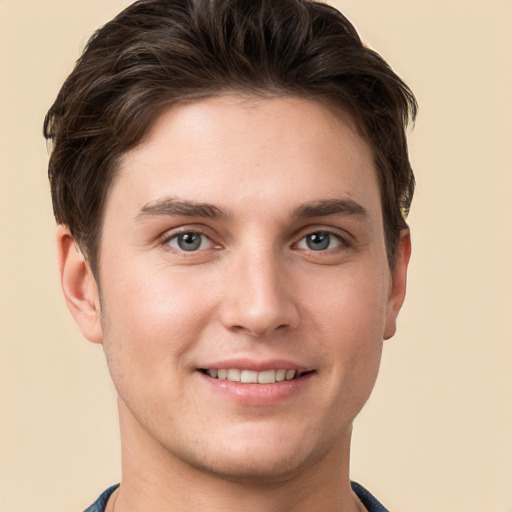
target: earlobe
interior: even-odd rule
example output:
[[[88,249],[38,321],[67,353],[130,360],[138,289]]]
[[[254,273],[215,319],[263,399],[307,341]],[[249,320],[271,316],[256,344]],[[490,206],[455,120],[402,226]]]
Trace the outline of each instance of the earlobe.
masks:
[[[61,285],[67,305],[76,322],[85,338],[94,343],[102,343],[103,339],[100,311],[98,288],[90,267],[74,240],[67,226],[59,224],[56,234],[58,261]]]
[[[396,329],[397,318],[404,301],[406,292],[407,276],[407,271],[411,253],[411,241],[409,229],[405,229],[401,231],[396,250],[395,265],[392,271],[392,277],[390,290],[388,298],[386,322],[384,334],[385,341],[395,335]]]

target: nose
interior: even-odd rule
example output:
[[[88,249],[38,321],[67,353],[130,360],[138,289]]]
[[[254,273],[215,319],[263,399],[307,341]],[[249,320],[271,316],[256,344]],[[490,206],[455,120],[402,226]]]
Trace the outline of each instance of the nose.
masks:
[[[279,257],[270,250],[249,254],[245,253],[233,257],[227,273],[224,296],[220,309],[220,317],[223,324],[227,329],[255,337],[269,336],[278,330],[294,329],[299,323],[299,311],[297,307],[297,298],[293,292],[293,281],[285,268],[285,262],[281,262]]]

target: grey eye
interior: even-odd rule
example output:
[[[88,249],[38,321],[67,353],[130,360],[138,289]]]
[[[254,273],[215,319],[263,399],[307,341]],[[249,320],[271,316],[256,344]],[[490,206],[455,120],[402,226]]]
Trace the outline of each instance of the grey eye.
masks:
[[[170,239],[169,244],[170,246],[187,252],[194,251],[199,249],[204,248],[204,246],[209,240],[206,236],[199,233],[190,232],[186,233],[182,233],[175,236]]]
[[[310,233],[300,240],[298,244],[298,248],[302,249],[306,249],[314,251],[323,251],[328,249],[332,249],[341,245],[341,241],[339,237],[331,233],[327,232],[323,232],[319,231],[319,232]]]
[[[329,233],[314,233],[306,236],[306,243],[309,249],[314,250],[326,250],[329,246],[331,237]]]

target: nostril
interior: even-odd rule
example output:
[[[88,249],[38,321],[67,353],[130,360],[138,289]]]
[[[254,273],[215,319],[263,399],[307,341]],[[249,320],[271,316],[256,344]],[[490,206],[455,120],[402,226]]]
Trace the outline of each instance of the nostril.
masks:
[[[272,332],[285,330],[291,327],[287,324],[281,324],[274,327],[271,323],[263,324],[258,324],[254,322],[247,322],[247,326],[241,325],[234,325],[228,328],[233,332],[240,334],[244,334],[255,337],[262,337],[269,336]]]

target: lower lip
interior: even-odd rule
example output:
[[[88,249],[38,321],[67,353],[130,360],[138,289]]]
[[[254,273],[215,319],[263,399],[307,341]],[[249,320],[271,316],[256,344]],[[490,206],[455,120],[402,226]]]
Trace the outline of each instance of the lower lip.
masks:
[[[276,382],[271,384],[259,384],[245,383],[216,379],[198,371],[197,373],[210,388],[217,392],[238,403],[246,405],[259,406],[274,405],[296,396],[306,388],[310,382],[314,372],[307,373],[293,380]]]

